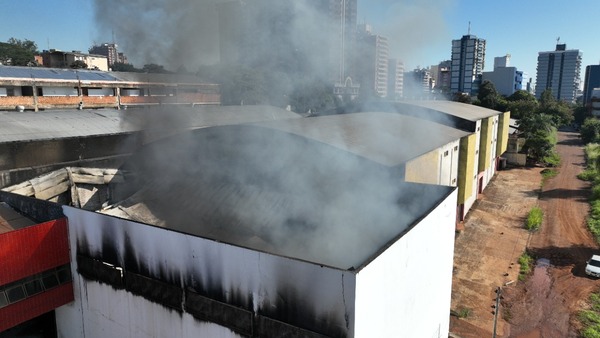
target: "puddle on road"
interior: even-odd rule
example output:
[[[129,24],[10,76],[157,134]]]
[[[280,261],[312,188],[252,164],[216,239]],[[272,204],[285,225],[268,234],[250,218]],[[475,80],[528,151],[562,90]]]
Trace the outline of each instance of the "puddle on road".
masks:
[[[545,295],[547,295],[550,290],[550,286],[551,282],[550,277],[548,273],[548,269],[550,266],[550,260],[545,258],[541,258],[536,261],[536,263],[533,274],[530,280],[530,289],[535,294],[539,296],[543,296],[543,298],[537,298],[536,300],[542,302],[546,298]],[[544,304],[538,304],[543,305]]]
[[[531,295],[528,301],[532,309],[537,309],[542,313],[547,309],[552,306],[551,302],[547,297],[550,291],[551,281],[550,276],[548,273],[548,269],[550,266],[550,259],[542,258],[536,261],[535,267],[532,275],[529,281],[529,285],[528,289],[531,291]],[[543,338],[542,331],[539,327],[542,323],[544,318],[538,318],[533,322],[529,324],[536,327],[525,333],[517,335],[516,338]]]

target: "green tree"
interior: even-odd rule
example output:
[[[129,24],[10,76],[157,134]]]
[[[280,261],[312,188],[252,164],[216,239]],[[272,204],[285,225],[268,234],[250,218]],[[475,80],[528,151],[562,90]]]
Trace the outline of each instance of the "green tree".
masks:
[[[131,64],[119,63],[115,63],[111,66],[111,70],[117,72],[141,72],[141,70],[136,68]]]
[[[580,132],[581,137],[583,142],[587,144],[588,143],[600,143],[600,120],[593,118],[587,118],[581,127]]]
[[[537,104],[537,100],[534,95],[524,90],[519,90],[514,92],[514,93],[507,97],[507,100],[512,102],[521,101],[536,102]]]
[[[20,48],[29,52],[32,54],[38,54],[37,44],[36,43],[32,41],[27,39],[23,40],[21,40],[14,38],[9,38],[7,42],[10,44]]]
[[[10,38],[7,43],[0,43],[0,64],[19,66],[32,66],[36,65],[34,57],[37,52],[37,46],[33,41],[27,40],[19,40],[14,38]]]
[[[151,63],[153,64],[145,64],[142,69],[143,72],[148,73],[169,73],[169,71],[164,68],[164,66]]]
[[[511,112],[511,118],[520,119],[533,114],[537,112],[539,105],[537,100],[532,101],[524,99],[526,100],[519,100],[513,101],[507,100],[507,106],[505,110]]]
[[[497,91],[494,85],[491,81],[486,80],[480,85],[479,90],[477,97],[480,106],[491,109],[497,109],[498,101],[500,96]]]
[[[336,107],[336,100],[331,87],[328,83],[321,81],[316,81],[307,83],[295,89],[291,94],[290,103],[294,111],[304,114],[304,113],[322,111]]]
[[[552,106],[557,102],[550,88],[546,88],[542,93],[539,101],[540,103],[540,109],[544,109],[548,108]]]
[[[551,115],[534,113],[527,115],[519,120],[518,129],[523,133],[523,137],[526,139],[524,149],[527,153],[529,158],[536,162],[542,162],[544,159],[552,154],[555,144],[555,137],[552,136],[556,131],[555,123]]]
[[[88,67],[88,66],[84,61],[80,60],[76,60],[68,66],[73,69],[87,69]]]

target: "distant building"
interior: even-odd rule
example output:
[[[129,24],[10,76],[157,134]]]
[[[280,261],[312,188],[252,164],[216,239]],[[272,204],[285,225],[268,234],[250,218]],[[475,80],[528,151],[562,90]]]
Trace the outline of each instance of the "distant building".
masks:
[[[444,93],[448,93],[450,91],[451,77],[451,60],[441,61],[438,65],[430,66],[431,76],[435,83],[434,89],[438,92]]]
[[[2,66],[0,70],[0,110],[14,110],[16,106],[23,110],[32,110],[36,111],[50,109],[121,108],[140,106],[169,105],[219,105],[221,101],[219,84],[207,83],[195,76],[179,74],[164,74],[112,72],[78,69],[61,69],[57,68]]]
[[[388,63],[389,51],[387,38],[373,33],[371,27],[366,24],[360,25],[358,37],[356,45],[357,47],[355,68],[357,73],[357,79],[362,89],[371,92],[376,96],[381,97],[388,97]]]
[[[586,68],[584,81],[583,98],[583,104],[588,106],[591,102],[593,89],[595,88],[600,88],[600,65],[588,65]]]
[[[89,50],[90,53],[107,56],[108,61],[108,65],[111,66],[115,63],[121,63],[128,64],[127,58],[126,58],[123,53],[118,52],[118,45],[114,43],[104,43],[102,44],[93,46]]]
[[[510,61],[511,55],[509,54],[504,55],[506,56],[499,57],[495,57],[494,60],[494,69],[501,67],[509,67],[510,65]]]
[[[42,51],[42,59],[44,67],[55,68],[69,68],[75,61],[82,61],[87,65],[87,69],[106,71],[109,70],[107,58],[103,55],[91,54],[85,54],[78,51],[66,52],[53,49]]]
[[[460,39],[452,40],[451,75],[451,93],[466,93],[472,96],[476,96],[478,92],[484,67],[486,40],[470,35],[465,35]]]
[[[419,99],[428,98],[431,96],[432,90],[435,84],[431,74],[430,70],[426,68],[418,68],[411,71],[405,73],[404,90],[404,97],[408,99]]]
[[[395,59],[388,59],[388,85],[387,94],[387,98],[393,101],[398,101],[403,97],[404,79],[404,65],[402,61]]]
[[[582,52],[577,49],[567,50],[565,44],[557,44],[555,51],[539,52],[538,57],[536,88],[535,94],[538,100],[546,89],[550,89],[554,97],[558,100],[563,100],[569,102],[575,102],[580,84],[581,80],[580,75],[582,59]]]
[[[498,93],[505,96],[511,96],[514,92],[522,89],[523,72],[516,69],[516,67],[501,67],[503,66],[495,68],[493,72],[483,72],[482,77],[482,81],[489,81],[493,83]]]

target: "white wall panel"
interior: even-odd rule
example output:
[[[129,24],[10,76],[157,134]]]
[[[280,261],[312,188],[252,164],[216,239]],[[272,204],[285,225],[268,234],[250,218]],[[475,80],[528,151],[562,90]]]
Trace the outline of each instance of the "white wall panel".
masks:
[[[226,296],[246,298],[253,308],[249,311],[278,311],[274,307],[282,301],[299,302],[294,305],[320,319],[327,319],[335,328],[340,327],[352,336],[352,324],[354,317],[354,305],[355,277],[354,273],[251,250],[104,215],[64,206],[64,212],[68,219],[74,281],[75,302],[57,309],[56,313],[58,329],[62,337],[134,337],[143,332],[142,337],[186,336],[211,337],[238,337],[226,328],[203,324],[194,320],[189,314],[181,314],[164,306],[150,302],[127,291],[117,290],[110,286],[87,280],[77,273],[76,255],[86,249],[95,259],[109,253],[116,254],[120,266],[125,266],[126,259],[134,259],[148,269],[151,274],[168,276],[183,283],[192,280],[205,288],[223,291]]]
[[[437,207],[437,208],[406,234],[367,266],[358,272],[356,283],[356,304],[355,337],[448,337],[450,308],[457,195],[457,189]]]

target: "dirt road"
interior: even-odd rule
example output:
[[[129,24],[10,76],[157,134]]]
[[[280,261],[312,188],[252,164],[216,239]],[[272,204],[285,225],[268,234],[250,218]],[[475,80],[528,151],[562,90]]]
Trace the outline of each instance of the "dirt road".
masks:
[[[576,313],[581,309],[589,294],[600,287],[600,281],[586,277],[584,272],[585,262],[593,252],[598,252],[598,246],[587,229],[585,221],[589,209],[588,198],[590,193],[588,184],[575,177],[584,169],[584,160],[582,146],[576,132],[560,132],[557,150],[561,157],[561,165],[557,176],[546,181],[540,191],[541,168],[515,168],[499,172],[467,218],[464,231],[457,237],[455,249],[455,273],[453,279],[452,310],[468,309],[468,316],[462,320],[451,316],[451,332],[461,337],[492,337],[494,323],[496,288],[501,286],[503,299],[496,324],[497,337],[535,338],[540,337],[577,337]],[[526,249],[539,261],[533,273],[524,283],[517,280],[518,270],[517,259]],[[544,221],[540,230],[532,234],[522,228],[529,209],[538,204],[544,211]]]

